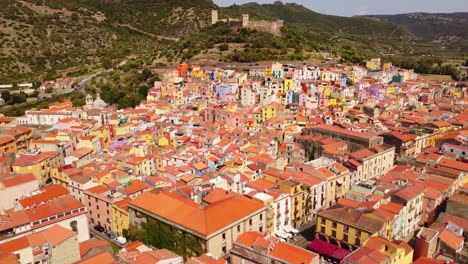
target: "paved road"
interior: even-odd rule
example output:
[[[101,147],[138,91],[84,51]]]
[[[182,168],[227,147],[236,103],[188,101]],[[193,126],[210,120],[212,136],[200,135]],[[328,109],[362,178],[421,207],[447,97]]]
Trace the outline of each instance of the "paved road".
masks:
[[[101,232],[103,233],[97,231],[93,228],[89,228],[89,231],[92,236],[102,240],[105,240],[115,245],[120,248],[124,248],[122,247],[126,245],[121,245],[117,243],[116,242],[116,241],[107,237],[105,232]],[[91,223],[90,226],[92,225]]]

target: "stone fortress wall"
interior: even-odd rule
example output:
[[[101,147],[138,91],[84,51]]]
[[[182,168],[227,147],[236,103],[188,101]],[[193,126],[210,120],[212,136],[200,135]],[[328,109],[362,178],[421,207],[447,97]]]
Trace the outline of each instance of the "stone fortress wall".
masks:
[[[283,20],[271,21],[262,20],[256,21],[251,21],[248,14],[242,14],[240,19],[233,18],[219,19],[218,10],[212,10],[212,24],[216,24],[218,22],[223,22],[227,23],[244,28],[254,29],[266,32],[277,35],[281,33],[281,29],[283,26]]]

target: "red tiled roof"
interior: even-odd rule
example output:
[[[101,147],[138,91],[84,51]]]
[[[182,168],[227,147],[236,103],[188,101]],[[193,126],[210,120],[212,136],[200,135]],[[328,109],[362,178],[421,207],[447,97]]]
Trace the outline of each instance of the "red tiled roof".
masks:
[[[52,185],[46,186],[40,189],[40,193],[34,195],[30,197],[26,197],[18,200],[18,201],[24,209],[25,208],[40,204],[51,200],[60,197],[64,196],[70,193],[67,188],[63,187],[62,185],[54,184]]]
[[[102,247],[111,246],[109,242],[105,240],[95,239],[91,239],[83,242],[79,243],[80,255],[82,257],[92,249],[95,248]]]
[[[246,246],[251,248],[257,240],[257,239],[265,237],[260,233],[258,232],[244,232],[242,235],[237,238],[236,243]]]
[[[0,180],[4,187],[6,187],[6,188],[15,186],[30,182],[35,181],[37,181],[37,179],[33,174],[29,173],[25,174],[22,174],[6,178]]]
[[[230,224],[264,208],[263,204],[259,202],[240,195],[209,205],[203,208],[198,204],[175,193],[167,192],[156,194],[149,192],[145,192],[128,205],[141,208],[156,215],[195,231],[204,235],[208,235]]]
[[[269,255],[273,256],[280,259],[287,261],[289,263],[296,264],[311,263],[316,258],[320,257],[316,254],[306,250],[287,243],[279,243],[270,251]]]

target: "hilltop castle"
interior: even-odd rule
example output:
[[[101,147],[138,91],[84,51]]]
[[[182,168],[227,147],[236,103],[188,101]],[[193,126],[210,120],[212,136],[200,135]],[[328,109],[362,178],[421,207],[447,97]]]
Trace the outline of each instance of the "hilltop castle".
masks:
[[[250,21],[249,14],[242,14],[241,19],[231,18],[229,17],[225,19],[219,19],[218,14],[218,10],[212,10],[212,24],[215,24],[220,21],[244,28],[255,29],[277,35],[281,33],[281,29],[283,26],[283,20],[271,21],[262,20],[256,21]]]

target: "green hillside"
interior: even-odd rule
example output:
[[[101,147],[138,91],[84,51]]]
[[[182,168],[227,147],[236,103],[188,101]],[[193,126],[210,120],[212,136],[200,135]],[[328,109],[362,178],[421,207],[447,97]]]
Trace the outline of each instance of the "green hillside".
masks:
[[[305,60],[323,52],[341,55],[355,63],[372,56],[415,58],[428,55],[443,58],[453,58],[460,54],[468,39],[462,35],[457,35],[441,49],[441,43],[420,35],[438,35],[430,30],[420,34],[420,30],[408,25],[392,23],[391,19],[359,17],[348,18],[319,14],[297,4],[273,5],[263,5],[252,3],[221,8],[208,0],[1,0],[0,5],[0,83],[13,83],[27,81],[37,82],[65,75],[76,76],[102,68],[110,68],[129,58],[138,58],[142,66],[153,66],[159,63],[176,64],[182,61],[192,61],[210,64],[222,61]],[[252,20],[284,20],[284,27],[278,36],[256,30],[243,29],[225,24],[211,25],[211,9],[219,9],[220,17],[239,18],[242,13],[248,13]],[[462,17],[452,17],[453,22],[464,21]]]

